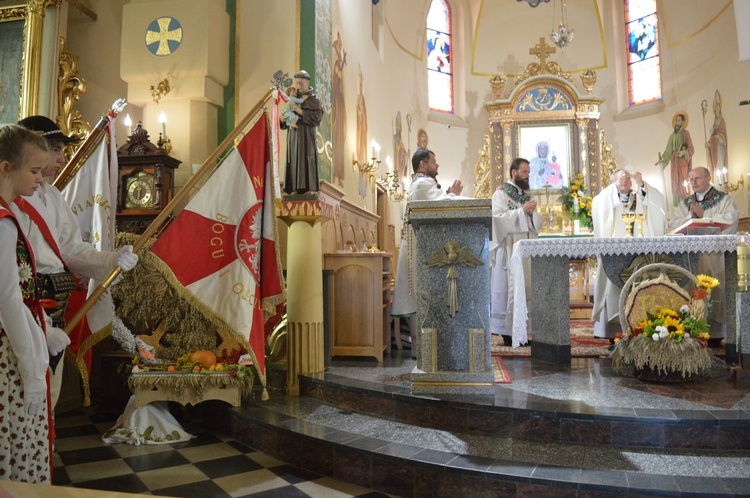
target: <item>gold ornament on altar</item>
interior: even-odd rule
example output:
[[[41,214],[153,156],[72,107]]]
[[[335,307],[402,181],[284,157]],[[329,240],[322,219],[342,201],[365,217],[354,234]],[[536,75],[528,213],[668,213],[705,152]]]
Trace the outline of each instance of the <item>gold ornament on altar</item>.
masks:
[[[506,81],[506,79],[501,75],[496,75],[489,80],[493,94],[496,99],[501,99]]]
[[[448,279],[448,300],[449,314],[452,318],[459,311],[457,291],[457,281],[458,275],[457,265],[474,268],[485,264],[474,255],[468,247],[461,247],[460,243],[456,241],[449,241],[446,245],[438,249],[425,261],[425,265],[430,267],[437,266],[441,267],[448,265],[448,270],[446,278]]]
[[[627,237],[633,237],[633,224],[636,219],[636,214],[631,211],[625,211],[621,216],[626,228],[627,233]]]
[[[588,70],[581,74],[580,76],[582,83],[588,94],[593,94],[593,89],[596,84],[597,80],[597,72],[593,70]]]

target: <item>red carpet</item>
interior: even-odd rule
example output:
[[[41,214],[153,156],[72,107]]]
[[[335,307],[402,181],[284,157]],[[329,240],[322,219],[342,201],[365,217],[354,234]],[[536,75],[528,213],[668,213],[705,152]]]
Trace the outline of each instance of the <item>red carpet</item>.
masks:
[[[593,322],[588,321],[572,320],[570,325],[571,357],[580,358],[607,356],[610,343],[608,339],[601,339],[593,336]],[[493,335],[491,349],[493,355],[508,356],[531,356],[531,351],[528,345],[514,349],[503,345],[502,337]]]
[[[493,368],[494,376],[494,383],[510,383],[511,381],[510,377],[506,368],[500,356],[494,354],[491,358],[491,363]]]

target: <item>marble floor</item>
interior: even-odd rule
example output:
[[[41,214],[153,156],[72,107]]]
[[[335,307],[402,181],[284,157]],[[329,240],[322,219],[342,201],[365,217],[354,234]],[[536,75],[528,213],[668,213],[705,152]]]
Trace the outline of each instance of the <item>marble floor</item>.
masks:
[[[533,361],[527,357],[503,357],[502,361],[511,379],[510,383],[496,385],[494,399],[483,396],[473,398],[472,402],[483,405],[520,407],[521,402],[533,400],[559,404],[558,410],[574,412],[584,410],[586,406],[633,409],[720,411],[726,410],[750,416],[750,370],[742,371],[734,381],[729,378],[727,367],[721,359],[714,358],[714,367],[707,377],[695,382],[680,384],[662,384],[646,383],[614,372],[609,358],[573,358],[570,365],[557,366]],[[394,352],[379,365],[372,360],[355,358],[343,359],[335,358],[328,374],[402,387],[409,387],[409,374],[416,364],[416,360],[411,359],[408,350]]]
[[[197,437],[188,442],[160,445],[104,444],[100,436],[115,424],[114,418],[98,414],[96,407],[80,409],[58,415],[56,422],[57,436],[54,459],[53,486],[38,486],[0,481],[0,496],[52,498],[109,497],[124,497],[132,494],[180,497],[212,498],[233,497],[345,498],[352,497],[387,498],[388,495],[336,480],[294,467],[232,439],[226,432],[209,431],[201,421],[200,409],[182,410],[175,404],[173,410],[186,430]]]

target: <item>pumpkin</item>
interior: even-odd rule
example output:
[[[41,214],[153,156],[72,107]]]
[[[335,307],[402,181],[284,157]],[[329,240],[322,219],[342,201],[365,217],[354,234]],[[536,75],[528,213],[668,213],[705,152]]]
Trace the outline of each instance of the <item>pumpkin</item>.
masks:
[[[192,353],[190,359],[191,363],[199,363],[203,367],[208,368],[216,364],[216,356],[214,352],[204,350],[200,350]]]

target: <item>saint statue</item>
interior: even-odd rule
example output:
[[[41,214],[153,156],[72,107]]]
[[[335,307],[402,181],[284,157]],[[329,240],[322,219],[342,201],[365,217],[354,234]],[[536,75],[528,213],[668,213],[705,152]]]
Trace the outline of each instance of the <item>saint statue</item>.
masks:
[[[286,170],[284,185],[284,192],[289,193],[303,194],[309,191],[319,191],[318,162],[316,144],[316,127],[320,125],[323,113],[320,102],[310,86],[310,76],[306,71],[302,70],[294,75],[294,85],[297,91],[297,97],[304,99],[301,103],[294,106],[293,111],[299,118],[294,128],[289,119],[282,115],[281,129],[288,129]]]

